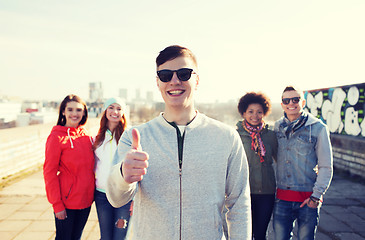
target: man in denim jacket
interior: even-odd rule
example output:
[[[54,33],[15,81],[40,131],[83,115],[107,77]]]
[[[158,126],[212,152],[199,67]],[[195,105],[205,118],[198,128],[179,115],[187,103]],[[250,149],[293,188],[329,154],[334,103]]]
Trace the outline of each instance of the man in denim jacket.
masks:
[[[284,116],[275,123],[275,131],[277,135],[278,143],[277,170],[277,186],[276,201],[274,209],[273,223],[276,240],[292,239],[293,222],[296,220],[298,225],[298,232],[297,236],[299,240],[306,239],[314,239],[317,226],[319,222],[319,213],[321,204],[323,197],[331,182],[333,171],[333,164],[332,149],[330,141],[328,128],[324,123],[310,114],[303,111],[305,104],[304,94],[291,86],[287,86],[283,91],[281,104],[284,111]]]

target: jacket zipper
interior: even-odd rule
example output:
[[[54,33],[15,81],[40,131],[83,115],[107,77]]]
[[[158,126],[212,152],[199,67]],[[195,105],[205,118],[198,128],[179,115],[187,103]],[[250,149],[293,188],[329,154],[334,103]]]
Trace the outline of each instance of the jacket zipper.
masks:
[[[178,127],[176,126],[177,135],[178,145],[179,166],[179,182],[180,200],[180,218],[179,235],[179,239],[181,240],[182,238],[182,172],[183,154],[183,143],[184,145],[185,130],[182,136],[181,135],[181,134]]]
[[[69,199],[68,198],[71,192],[73,185],[74,184],[72,184],[66,196],[65,195],[65,199]]]
[[[180,167],[179,171],[180,185],[179,187],[180,191],[180,219],[179,234],[179,239],[181,240],[182,226],[182,189],[181,191],[182,187],[182,170]]]
[[[180,216],[179,217],[180,222],[179,223],[179,239],[181,240],[182,238],[182,173],[183,153],[183,149],[185,134],[186,131],[185,130],[182,136],[181,133],[178,126],[177,126],[175,122],[169,122],[167,121],[169,124],[173,126],[176,130],[178,147],[178,154],[179,174],[179,184],[180,200],[179,204],[180,209],[179,212]],[[187,124],[188,125],[191,121]]]
[[[174,122],[170,123],[170,124],[176,128],[177,137],[178,149],[178,153],[179,173],[179,185],[180,199],[179,206],[180,204],[179,215],[180,213],[179,220],[180,220],[179,225],[179,239],[181,240],[182,238],[182,173],[183,153],[183,147],[185,134],[185,130],[182,136],[181,137],[181,133],[177,125]]]

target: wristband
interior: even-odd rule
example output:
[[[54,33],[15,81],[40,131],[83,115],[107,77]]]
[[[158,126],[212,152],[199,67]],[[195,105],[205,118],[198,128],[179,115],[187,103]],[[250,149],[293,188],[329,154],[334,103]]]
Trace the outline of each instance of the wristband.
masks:
[[[320,199],[316,198],[317,197],[310,196],[310,200],[314,202],[314,203],[318,205],[320,203]]]

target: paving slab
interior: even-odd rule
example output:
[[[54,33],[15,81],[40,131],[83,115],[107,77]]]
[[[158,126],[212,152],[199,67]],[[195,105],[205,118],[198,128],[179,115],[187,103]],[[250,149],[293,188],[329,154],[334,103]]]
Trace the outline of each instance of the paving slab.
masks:
[[[33,239],[54,239],[54,234],[51,232],[22,232],[14,238],[14,240],[18,240]]]
[[[364,236],[362,236],[356,233],[336,233],[335,236],[339,238],[337,239],[346,240],[363,240],[365,239]]]
[[[0,239],[3,240],[11,240],[15,238],[18,233],[16,232],[4,231],[0,231]]]

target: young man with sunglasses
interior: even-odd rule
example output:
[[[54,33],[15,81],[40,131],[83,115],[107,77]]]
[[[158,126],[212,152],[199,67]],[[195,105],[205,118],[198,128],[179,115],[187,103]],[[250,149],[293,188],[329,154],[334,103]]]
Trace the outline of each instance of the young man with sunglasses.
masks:
[[[333,171],[333,166],[332,149],[329,136],[329,131],[326,125],[321,121],[309,113],[302,111],[305,104],[303,93],[292,86],[288,86],[283,91],[281,104],[284,111],[284,116],[274,124],[278,142],[277,171],[276,177],[277,179],[277,188],[276,199],[273,216],[273,224],[276,240],[286,240],[292,238],[293,223],[296,221],[298,225],[298,231],[297,236],[299,240],[308,239],[314,239],[317,226],[319,222],[319,213],[323,197],[331,182]]]
[[[108,182],[107,193],[108,198],[113,206],[118,207],[134,199],[133,215],[129,226],[128,239],[221,239],[223,235],[222,218],[224,206],[228,209],[227,216],[229,239],[251,239],[251,223],[250,196],[247,161],[243,146],[238,133],[232,128],[208,117],[196,110],[194,104],[194,96],[199,83],[196,58],[189,49],[175,45],[163,49],[156,59],[157,71],[156,83],[165,102],[165,110],[156,118],[129,131],[124,132],[118,146],[118,153],[121,162],[115,165],[111,172]]]

